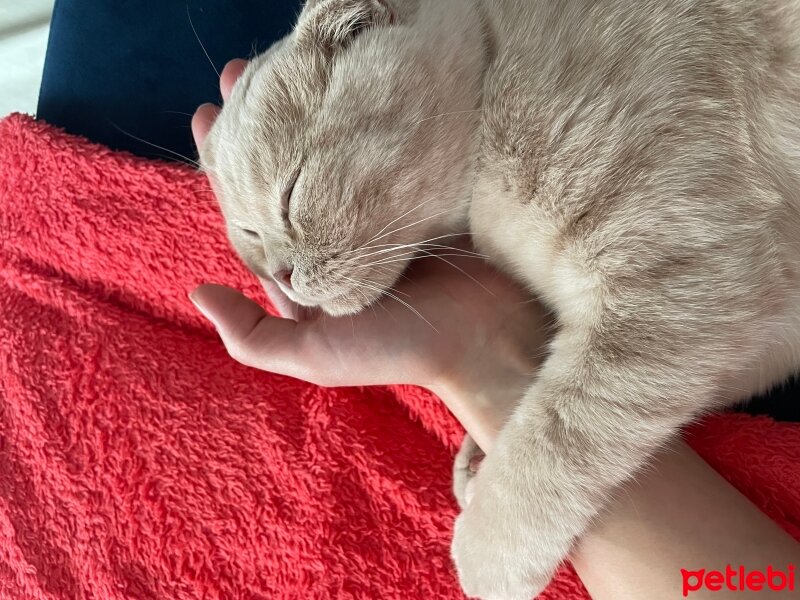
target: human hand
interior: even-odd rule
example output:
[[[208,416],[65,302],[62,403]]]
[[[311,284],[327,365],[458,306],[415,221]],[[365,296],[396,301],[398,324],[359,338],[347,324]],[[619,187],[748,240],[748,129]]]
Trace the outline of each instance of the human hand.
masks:
[[[461,244],[441,255],[415,261],[392,294],[356,316],[336,318],[292,304],[272,280],[261,280],[269,297],[284,318],[270,317],[263,308],[237,291],[223,286],[203,284],[190,294],[199,310],[213,323],[231,356],[243,364],[327,386],[371,385],[405,383],[427,387],[438,393],[485,451],[537,366],[545,329],[544,311],[525,292]],[[207,104],[197,109],[191,127],[199,148],[220,109]],[[238,59],[227,64],[220,79],[223,100],[227,99],[235,82],[247,63]]]

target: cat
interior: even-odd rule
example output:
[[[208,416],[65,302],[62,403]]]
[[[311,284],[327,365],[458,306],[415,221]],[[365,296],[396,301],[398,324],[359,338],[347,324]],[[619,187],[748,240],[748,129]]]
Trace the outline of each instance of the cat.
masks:
[[[412,258],[399,250],[396,259],[376,266],[364,247],[380,234],[385,243],[410,244],[453,233],[471,232],[477,248],[546,303],[559,321],[547,358],[473,480],[454,529],[452,555],[465,593],[486,598],[529,598],[541,591],[619,484],[629,479],[688,422],[782,381],[800,365],[800,0],[561,0],[313,0],[306,3],[292,32],[248,65],[200,150],[203,167],[214,175],[231,242],[246,264],[261,277],[274,277],[293,300],[338,315],[357,313],[395,282]],[[466,439],[464,453],[478,450]]]

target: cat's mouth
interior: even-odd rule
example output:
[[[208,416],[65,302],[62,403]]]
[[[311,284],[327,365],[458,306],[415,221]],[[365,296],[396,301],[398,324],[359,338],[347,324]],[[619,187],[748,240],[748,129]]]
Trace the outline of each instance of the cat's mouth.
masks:
[[[270,277],[286,298],[295,304],[306,308],[319,309],[330,316],[339,317],[354,315],[381,300],[384,296],[397,299],[396,292],[393,287],[405,269],[405,267],[398,269],[391,281],[385,279],[386,273],[382,273],[382,280],[343,277],[345,281],[330,282],[323,287],[337,289],[319,294],[315,293],[309,294],[306,286],[298,290],[296,286],[288,286],[283,282]]]

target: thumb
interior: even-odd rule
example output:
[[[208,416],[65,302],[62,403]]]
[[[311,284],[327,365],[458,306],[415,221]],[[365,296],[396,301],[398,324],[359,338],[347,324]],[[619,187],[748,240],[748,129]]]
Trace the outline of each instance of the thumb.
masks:
[[[273,306],[281,317],[297,321],[301,320],[300,307],[289,299],[286,295],[272,279],[259,278],[259,280]]]
[[[307,336],[302,334],[308,329],[292,320],[268,316],[262,307],[236,290],[217,284],[203,284],[190,293],[189,297],[201,313],[213,323],[229,354],[240,363],[264,370],[300,378],[307,374],[308,368],[302,364],[302,358],[307,355],[303,347]]]

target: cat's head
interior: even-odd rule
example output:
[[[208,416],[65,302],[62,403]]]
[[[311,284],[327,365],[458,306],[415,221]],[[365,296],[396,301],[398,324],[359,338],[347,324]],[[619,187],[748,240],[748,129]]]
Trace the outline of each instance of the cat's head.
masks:
[[[465,228],[477,134],[484,55],[482,25],[472,3],[465,0],[313,0],[305,4],[294,31],[248,65],[208,135],[200,154],[204,168],[213,176],[231,242],[250,269],[262,277],[274,277],[290,298],[302,305],[319,306],[333,316],[357,312],[394,284],[412,256],[411,247],[431,238]]]

